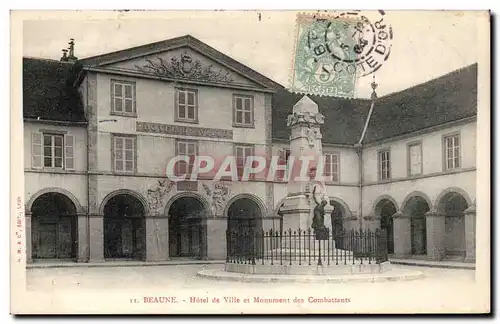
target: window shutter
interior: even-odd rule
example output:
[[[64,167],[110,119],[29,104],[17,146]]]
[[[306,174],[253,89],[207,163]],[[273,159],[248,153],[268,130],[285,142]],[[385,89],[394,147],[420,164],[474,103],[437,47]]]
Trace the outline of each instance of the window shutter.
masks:
[[[73,170],[75,169],[74,164],[74,135],[67,134],[65,135],[64,136],[64,147],[65,145],[64,153],[65,169],[68,170]]]
[[[136,84],[132,85],[132,90],[131,88],[132,93],[133,103],[132,102],[133,106],[133,113],[135,114],[137,113],[136,102],[136,85],[134,85]]]
[[[114,98],[114,83],[112,80],[110,83],[110,100],[111,104],[110,105],[112,113],[114,110],[115,112],[114,101],[115,101]]]
[[[42,168],[43,158],[43,152],[42,148],[43,134],[40,132],[33,132],[32,135],[32,167],[38,169]]]

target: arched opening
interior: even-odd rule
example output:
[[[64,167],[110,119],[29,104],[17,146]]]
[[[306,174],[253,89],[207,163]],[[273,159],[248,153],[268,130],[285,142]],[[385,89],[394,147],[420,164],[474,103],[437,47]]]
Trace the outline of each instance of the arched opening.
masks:
[[[345,208],[338,202],[332,199],[329,204],[333,206],[333,210],[331,214],[332,234],[334,238],[335,243],[335,247],[339,249],[344,249],[344,245],[342,237],[342,233],[344,229],[344,218],[346,214]]]
[[[206,256],[206,211],[202,203],[197,198],[188,196],[178,198],[173,202],[168,211],[169,217],[169,251],[170,257],[183,257],[201,259]]]
[[[139,199],[129,194],[118,194],[107,201],[104,207],[104,257],[108,259],[118,259],[141,260],[145,258],[146,245],[145,224],[145,210],[143,205]]]
[[[464,212],[468,207],[467,200],[459,193],[453,192],[449,192],[441,198],[438,203],[437,210],[439,214],[443,214],[445,217],[445,237],[444,242],[446,255],[454,257],[465,257],[466,244],[465,233],[465,227]]]
[[[41,195],[34,201],[31,208],[32,216],[32,259],[58,259],[75,260],[77,253],[77,216],[76,207],[72,201],[66,196],[60,193],[50,192]]]
[[[260,231],[262,228],[262,213],[261,209],[257,203],[251,199],[247,198],[241,198],[234,201],[228,208],[228,222],[227,227],[230,233],[247,233],[251,231]],[[255,242],[253,237],[249,236],[245,236],[245,240],[240,242],[235,236],[229,237],[232,241],[228,248],[230,254],[243,254],[250,253],[252,248],[257,251],[260,251],[259,242]]]
[[[426,222],[425,213],[429,211],[430,209],[429,205],[425,199],[419,196],[414,196],[409,199],[405,206],[403,210],[403,214],[410,216],[411,249],[411,253],[415,255],[425,255],[427,251],[426,232]]]
[[[388,254],[394,254],[394,235],[393,216],[397,210],[395,204],[391,200],[387,199],[382,199],[376,204],[375,209],[375,214],[380,220],[380,228],[385,230],[387,236],[387,240]]]

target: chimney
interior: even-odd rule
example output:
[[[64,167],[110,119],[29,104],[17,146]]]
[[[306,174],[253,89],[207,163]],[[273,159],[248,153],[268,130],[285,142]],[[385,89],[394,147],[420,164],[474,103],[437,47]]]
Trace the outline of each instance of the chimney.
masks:
[[[68,62],[68,58],[67,54],[68,50],[66,49],[62,49],[63,55],[60,59],[61,62]]]
[[[73,38],[71,38],[69,44],[69,48],[68,61],[73,63],[77,61],[78,59],[74,54],[74,47],[75,43]]]

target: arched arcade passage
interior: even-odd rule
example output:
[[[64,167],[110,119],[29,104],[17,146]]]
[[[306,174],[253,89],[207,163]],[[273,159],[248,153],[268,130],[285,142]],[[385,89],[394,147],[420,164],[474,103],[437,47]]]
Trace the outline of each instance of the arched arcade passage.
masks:
[[[250,253],[251,249],[259,250],[259,242],[255,242],[251,236],[244,236],[247,238],[245,242],[237,240],[235,236],[250,232],[261,231],[262,229],[262,222],[263,212],[258,204],[253,200],[249,198],[238,198],[231,203],[227,212],[227,228],[229,233],[239,233],[230,237],[231,242],[229,247],[227,247],[230,254],[241,254]]]
[[[145,208],[141,201],[136,197],[130,194],[117,194],[109,199],[104,206],[104,218],[103,222],[104,236],[104,259],[120,259],[141,260],[145,259],[146,245],[145,220]]]
[[[409,198],[403,207],[403,214],[410,217],[410,228],[411,254],[416,255],[425,255],[427,252],[427,239],[426,218],[425,214],[430,210],[430,206],[426,199],[420,196],[415,195]]]
[[[169,239],[169,253],[170,257],[185,257],[197,259],[202,259],[207,255],[206,246],[207,225],[206,222],[206,211],[201,201],[195,197],[187,196],[176,198],[168,209],[169,221],[169,227],[168,231]]]
[[[75,204],[66,195],[56,192],[49,192],[41,195],[33,202],[31,209],[32,216],[31,233],[31,255],[34,260],[39,259],[60,259],[73,260],[76,258],[78,241],[77,234],[77,212]]]
[[[466,240],[465,225],[464,212],[469,206],[465,197],[460,193],[452,191],[445,194],[438,202],[437,207],[437,211],[439,215],[443,215],[445,218],[444,248],[446,256],[464,258],[466,251]]]
[[[387,238],[387,245],[389,254],[394,254],[394,228],[393,215],[396,213],[397,209],[394,202],[389,199],[381,199],[375,206],[375,216],[380,219],[380,228],[385,230]]]

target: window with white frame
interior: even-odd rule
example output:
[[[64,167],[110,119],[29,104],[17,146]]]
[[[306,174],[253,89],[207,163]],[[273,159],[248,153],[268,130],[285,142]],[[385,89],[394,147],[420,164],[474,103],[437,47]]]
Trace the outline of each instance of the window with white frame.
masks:
[[[246,163],[248,157],[252,157],[253,155],[253,146],[252,146],[239,145],[235,146],[235,151],[237,170],[238,178],[241,178],[243,174]],[[249,175],[252,179],[253,175],[253,174]]]
[[[112,113],[116,114],[125,115],[136,115],[135,94],[135,83],[126,81],[111,80],[111,108]]]
[[[136,138],[131,136],[125,136],[113,135],[113,147],[114,167],[114,171],[119,172],[135,172],[136,164]]]
[[[391,177],[391,170],[390,151],[388,150],[383,150],[379,152],[379,179],[382,180],[390,179]]]
[[[46,132],[32,132],[32,167],[37,169],[46,168],[53,168],[70,170],[74,170],[74,135],[68,134],[62,134]]]
[[[234,125],[237,126],[251,127],[254,125],[253,106],[253,96],[235,95],[233,97],[234,123]]]
[[[455,169],[460,167],[460,142],[459,134],[444,137],[445,149],[445,166],[447,170]]]
[[[415,144],[411,144],[408,146],[409,168],[410,177],[411,176],[422,174],[422,148],[421,143],[413,143]]]
[[[339,182],[339,170],[340,158],[339,153],[326,153],[328,154],[324,154],[324,177],[325,175],[327,181],[338,182]]]
[[[197,90],[191,89],[176,89],[176,121],[189,122],[198,122],[198,110],[197,105],[198,101],[197,94],[198,96]]]
[[[291,152],[291,150],[287,148],[279,150],[279,154],[278,165],[283,166],[285,166],[285,170],[279,170],[277,171],[277,175],[278,181],[282,181],[285,179],[285,175],[289,172],[287,164],[288,164],[289,159]]]
[[[177,140],[176,143],[176,151],[178,156],[185,156],[189,157],[189,162],[185,160],[178,161],[176,164],[176,170],[177,176],[186,175],[190,175],[193,169],[194,161],[198,151],[198,143],[194,141]]]

